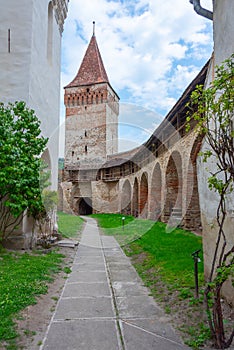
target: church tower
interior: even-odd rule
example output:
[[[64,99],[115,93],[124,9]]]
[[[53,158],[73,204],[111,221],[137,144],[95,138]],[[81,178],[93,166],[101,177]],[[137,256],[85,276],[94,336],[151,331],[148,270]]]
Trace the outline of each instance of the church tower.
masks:
[[[103,164],[106,160],[107,155],[118,152],[118,125],[119,103],[119,97],[113,89],[110,84],[102,59],[97,43],[95,33],[95,28],[84,57],[77,74],[73,80],[65,87],[64,101],[66,110],[65,147],[65,170],[71,170],[89,168],[97,168],[98,164]]]

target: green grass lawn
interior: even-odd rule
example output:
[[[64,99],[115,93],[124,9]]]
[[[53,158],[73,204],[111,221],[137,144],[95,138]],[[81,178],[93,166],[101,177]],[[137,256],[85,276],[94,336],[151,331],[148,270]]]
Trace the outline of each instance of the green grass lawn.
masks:
[[[98,224],[102,231],[106,235],[113,235],[118,241],[121,246],[123,246],[137,239],[146,233],[154,224],[152,221],[147,220],[137,219],[131,216],[125,216],[118,214],[94,214],[90,216],[98,220]],[[124,226],[122,219],[124,217]]]
[[[63,255],[53,251],[46,253],[48,254],[38,253],[25,253],[9,252],[3,249],[0,249],[0,349],[2,341],[9,341],[17,336],[14,321],[20,311],[29,305],[36,304],[36,297],[40,294],[46,294],[48,282],[52,281],[54,273],[61,271],[61,264],[63,259]]]
[[[77,238],[79,232],[80,233],[81,232],[83,225],[83,218],[82,220],[79,216],[63,213],[64,212],[59,212],[57,213],[58,217],[58,227],[59,231],[65,239],[66,238]]]
[[[36,303],[36,296],[47,293],[47,284],[53,280],[55,273],[61,271],[62,262],[64,256],[57,251],[49,251],[45,254],[39,251],[27,253],[17,252],[10,252],[0,247],[0,347],[5,342],[6,349],[17,349],[14,346],[14,340],[17,336],[14,320],[18,317],[20,311],[28,306]],[[59,230],[64,237],[72,238],[77,237],[83,226],[83,220],[77,216],[65,214],[59,211],[58,216],[58,222]]]
[[[125,218],[124,223],[125,221],[125,226],[129,224],[131,222],[135,220],[136,219],[132,216],[126,216],[119,214],[92,214],[91,217],[98,219],[99,226],[103,228],[121,228],[122,230],[123,223],[123,219],[122,221],[123,216]],[[108,230],[107,229],[106,234],[108,234]]]
[[[150,230],[136,241],[130,244],[127,250],[129,255],[133,255],[143,251],[148,253],[149,264],[157,267],[157,271],[161,276],[165,282],[178,288],[178,286],[183,287],[190,287],[194,285],[194,263],[191,253],[202,248],[202,241],[201,237],[197,236],[190,232],[177,228],[168,234],[166,231],[166,224],[157,221],[150,229]],[[200,281],[203,280],[203,263],[198,264]]]
[[[147,255],[145,265],[140,264],[139,270],[149,269],[153,267],[157,267],[157,273],[160,274],[165,282],[176,286],[179,285],[183,287],[193,286],[194,282],[194,263],[191,254],[195,251],[202,248],[202,240],[200,236],[197,236],[190,232],[177,228],[168,234],[166,231],[166,224],[159,222],[155,223],[149,220],[134,219],[133,217],[125,216],[125,226],[123,231],[122,224],[121,215],[117,214],[96,214],[91,216],[96,218],[104,234],[112,235],[116,237],[120,244],[124,245],[124,249],[127,254],[133,256],[145,252]],[[201,281],[203,278],[203,263],[199,263],[199,275]]]

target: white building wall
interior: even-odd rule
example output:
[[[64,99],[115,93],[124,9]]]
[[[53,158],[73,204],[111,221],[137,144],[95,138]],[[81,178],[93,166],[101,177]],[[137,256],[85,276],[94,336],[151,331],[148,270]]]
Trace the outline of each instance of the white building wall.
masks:
[[[48,0],[34,0],[32,31],[32,44],[30,70],[29,99],[29,104],[36,112],[41,121],[41,127],[43,135],[49,138],[48,148],[49,150],[51,161],[51,176],[52,188],[56,190],[57,186],[58,158],[59,115],[60,97],[60,77],[61,37],[55,17],[53,15],[52,46],[52,58],[48,60],[47,53],[48,23]]]
[[[221,1],[217,0],[213,0],[214,6],[214,43],[215,61],[215,65],[219,65],[226,59],[234,52],[234,42],[233,38],[234,34],[234,0],[223,0]]]
[[[210,270],[216,242],[217,232],[217,226],[216,215],[219,197],[215,192],[208,189],[207,180],[210,175],[209,171],[216,172],[215,161],[210,160],[204,164],[199,158],[197,167],[198,173],[198,183],[200,202],[201,215],[203,231],[203,245],[204,253],[205,275],[208,277]],[[214,55],[209,68],[209,73],[207,78],[206,87],[209,87],[214,77],[215,66],[220,65],[225,59],[229,58],[234,51],[234,23],[233,19],[234,7],[234,0],[213,0],[214,14],[213,22],[214,32]],[[233,225],[234,227],[234,196],[233,194],[229,196],[227,204],[227,218],[225,224],[225,231],[227,238],[227,245],[226,249],[230,249],[234,242]],[[230,302],[234,304],[233,288],[227,284],[225,291],[225,295]],[[210,147],[204,142],[202,147],[202,151]]]
[[[16,0],[0,0],[1,19],[0,22],[0,79],[1,83],[0,90],[0,102],[13,102],[17,100],[24,100],[27,104],[29,101],[30,66],[31,56],[32,14],[33,8],[33,0],[21,0],[20,2]],[[8,52],[8,29],[10,29],[10,52]]]
[[[0,0],[1,19],[0,24],[0,101],[5,103],[18,101],[22,100],[26,102],[27,106],[33,109],[41,122],[42,135],[49,138],[48,147],[49,152],[46,152],[46,158],[50,164],[51,174],[51,189],[57,190],[58,174],[58,140],[60,93],[60,67],[61,45],[61,36],[63,28],[63,24],[66,17],[67,11],[68,0],[20,0]],[[28,220],[24,220],[22,227],[23,235],[18,237],[13,237],[13,246],[18,247],[23,246],[27,248],[30,241],[31,233],[31,226]],[[51,48],[49,57],[47,52],[48,38],[48,23],[50,23],[50,37]],[[48,21],[48,9],[49,3],[51,10],[51,22]],[[10,28],[10,48],[8,44],[8,34]]]
[[[50,138],[48,145],[51,161],[51,170],[52,174],[51,179],[53,189],[57,189],[58,138],[59,116],[60,90],[60,84],[61,30],[55,17],[55,10],[59,15],[59,7],[68,5],[66,0],[54,0],[50,3],[53,9],[52,26],[52,57],[48,60],[47,53],[48,25],[48,10],[49,0],[0,0],[1,17],[0,26],[0,79],[1,83],[0,92],[0,101],[5,103],[20,100],[24,100],[30,108],[34,109],[41,122],[42,135]],[[8,29],[10,29],[11,37],[10,52],[8,52]]]

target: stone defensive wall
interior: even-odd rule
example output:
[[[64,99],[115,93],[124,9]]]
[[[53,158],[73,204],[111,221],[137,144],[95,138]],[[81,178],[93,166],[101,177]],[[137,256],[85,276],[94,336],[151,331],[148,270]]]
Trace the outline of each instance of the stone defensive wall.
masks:
[[[73,211],[78,214],[103,213],[117,213],[166,222],[173,226],[178,225],[197,232],[201,232],[201,224],[199,198],[197,180],[197,156],[201,147],[202,139],[194,129],[196,123],[192,120],[190,132],[186,132],[186,119],[188,111],[187,103],[189,102],[191,93],[197,85],[205,83],[209,61],[195,78],[159,126],[145,143],[139,147],[130,151],[109,156],[105,162],[101,164],[91,162],[86,166],[82,166],[78,169],[66,168],[63,175],[63,180],[60,184],[60,200],[59,209],[69,212]]]

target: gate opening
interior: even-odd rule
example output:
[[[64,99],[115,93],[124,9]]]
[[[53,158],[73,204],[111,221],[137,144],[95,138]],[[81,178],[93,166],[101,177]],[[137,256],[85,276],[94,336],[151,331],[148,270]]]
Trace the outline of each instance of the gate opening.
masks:
[[[88,197],[85,197],[81,199],[79,203],[79,207],[78,209],[79,215],[88,215],[92,214],[92,199]]]

